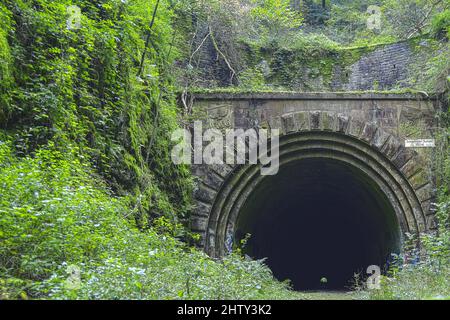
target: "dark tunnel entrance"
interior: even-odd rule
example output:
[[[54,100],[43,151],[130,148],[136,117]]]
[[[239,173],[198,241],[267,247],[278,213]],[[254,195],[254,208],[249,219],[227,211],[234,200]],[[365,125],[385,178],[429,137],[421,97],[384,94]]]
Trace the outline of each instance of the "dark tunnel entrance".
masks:
[[[400,232],[395,212],[386,196],[374,182],[358,169],[337,160],[321,158],[303,160],[281,167],[277,175],[268,177],[253,191],[240,212],[236,227],[236,240],[242,239],[246,234],[252,234],[243,251],[254,259],[267,258],[266,262],[278,280],[290,279],[295,290],[345,290],[350,286],[354,273],[365,273],[368,266],[377,265],[383,269],[391,252],[398,252]],[[321,282],[321,278],[327,278],[327,283]]]

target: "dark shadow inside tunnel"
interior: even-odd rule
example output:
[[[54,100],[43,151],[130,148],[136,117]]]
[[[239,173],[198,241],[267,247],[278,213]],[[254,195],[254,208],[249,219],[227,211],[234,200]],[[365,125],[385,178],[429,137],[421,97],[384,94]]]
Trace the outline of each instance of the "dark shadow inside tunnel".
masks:
[[[359,170],[340,161],[322,158],[302,160],[282,167],[277,175],[265,178],[252,193],[241,210],[236,225],[235,240],[239,241],[247,234],[251,235],[244,249],[245,253],[256,259],[267,258],[266,262],[278,280],[290,279],[295,290],[341,290],[349,288],[355,273],[365,274],[367,267],[371,265],[385,266],[390,254],[398,251],[400,232],[394,209],[383,192],[369,177]],[[326,284],[322,279],[327,278]]]

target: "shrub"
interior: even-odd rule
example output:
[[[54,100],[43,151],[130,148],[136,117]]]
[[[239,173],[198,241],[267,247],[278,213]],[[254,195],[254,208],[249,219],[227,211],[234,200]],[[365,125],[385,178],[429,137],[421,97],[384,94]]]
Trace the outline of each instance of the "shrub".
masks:
[[[177,230],[172,223],[161,221],[155,227],[165,234],[159,234],[152,228],[140,232],[133,222],[125,218],[130,215],[129,199],[113,197],[110,192],[89,167],[80,162],[75,152],[63,154],[50,145],[37,151],[36,156],[19,159],[13,155],[10,143],[0,142],[0,240],[0,298],[7,299],[25,298],[50,299],[253,299],[290,297],[287,284],[277,282],[268,268],[259,261],[247,261],[239,255],[231,255],[222,261],[213,261],[202,252],[174,239]]]

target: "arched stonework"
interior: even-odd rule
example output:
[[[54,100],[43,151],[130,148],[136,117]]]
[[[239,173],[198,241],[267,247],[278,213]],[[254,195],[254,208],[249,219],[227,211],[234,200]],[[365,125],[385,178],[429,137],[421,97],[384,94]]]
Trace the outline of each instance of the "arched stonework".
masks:
[[[430,210],[430,204],[433,197],[433,188],[424,168],[424,162],[415,151],[405,148],[395,136],[386,132],[373,123],[360,121],[344,115],[318,111],[289,113],[278,117],[270,118],[268,122],[270,128],[280,129],[280,167],[291,162],[309,158],[326,158],[344,162],[359,170],[377,184],[387,197],[395,211],[402,233],[421,233],[434,228],[434,217]],[[210,256],[221,256],[226,253],[227,241],[234,232],[234,225],[241,208],[253,190],[265,177],[260,175],[260,165],[240,165],[234,166],[225,165],[194,165],[193,172],[199,179],[195,193],[195,208],[191,218],[191,229],[201,235],[201,244]]]

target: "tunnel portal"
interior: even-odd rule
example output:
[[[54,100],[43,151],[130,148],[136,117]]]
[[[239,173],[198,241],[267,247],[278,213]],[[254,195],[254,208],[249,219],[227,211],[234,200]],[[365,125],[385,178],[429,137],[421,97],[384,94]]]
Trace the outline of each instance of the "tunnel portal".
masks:
[[[282,167],[277,175],[266,178],[252,193],[241,210],[235,227],[237,243],[247,235],[251,235],[243,252],[256,259],[267,258],[266,262],[278,280],[290,279],[294,288],[298,290],[313,290],[320,289],[339,290],[347,288],[351,285],[354,273],[364,274],[368,266],[373,265],[384,266],[393,252],[398,252],[400,235],[394,209],[382,191],[364,174],[342,162],[328,159],[306,159]]]
[[[261,176],[261,165],[201,164],[192,166],[193,174],[198,178],[194,192],[195,206],[189,222],[191,230],[199,234],[199,244],[211,257],[220,258],[232,251],[247,234],[251,235],[244,250],[247,255],[256,259],[267,258],[266,262],[278,280],[290,279],[296,290],[345,290],[351,283],[354,273],[365,275],[368,266],[377,265],[383,269],[389,261],[390,254],[398,252],[401,247],[404,233],[419,234],[435,228],[435,217],[430,207],[434,194],[432,181],[427,172],[427,162],[419,153],[404,146],[399,137],[372,121],[366,121],[339,113],[320,111],[279,112],[277,101],[260,101],[258,107],[269,111],[254,117],[255,123],[279,130],[279,172],[274,176]],[[229,127],[242,128],[247,110],[241,100],[233,101],[230,106],[212,109],[218,114],[211,125],[219,124]],[[285,104],[299,109],[319,102],[328,105],[329,100],[288,100]],[[359,96],[345,103],[361,102]],[[204,100],[206,108],[214,103]]]

